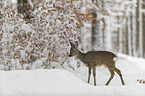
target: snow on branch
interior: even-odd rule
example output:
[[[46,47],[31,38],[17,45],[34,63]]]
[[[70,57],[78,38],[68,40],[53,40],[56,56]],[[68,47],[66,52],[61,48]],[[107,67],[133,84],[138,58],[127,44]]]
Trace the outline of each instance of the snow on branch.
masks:
[[[34,63],[35,62],[39,60],[43,61],[41,65],[41,67],[46,68],[53,68],[53,65],[51,65],[51,62],[57,62],[63,65],[63,63],[67,60],[69,52],[69,42],[77,40],[78,35],[79,37],[80,31],[79,26],[81,26],[80,22],[78,20],[75,12],[78,6],[78,5],[74,4],[79,2],[79,0],[64,0],[66,1],[60,0],[53,0],[43,3],[39,4],[32,14],[34,18],[33,17],[30,23],[26,23],[23,18],[23,16],[17,13],[16,10],[11,9],[6,7],[6,8],[3,19],[4,19],[4,22],[2,26],[2,30],[1,33],[2,39],[0,43],[1,45],[1,64],[3,64],[4,68],[4,70],[25,69],[30,69],[35,66]]]

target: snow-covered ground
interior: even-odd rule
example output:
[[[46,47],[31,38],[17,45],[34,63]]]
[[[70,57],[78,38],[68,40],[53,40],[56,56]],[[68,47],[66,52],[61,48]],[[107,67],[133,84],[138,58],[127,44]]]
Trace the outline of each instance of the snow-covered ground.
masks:
[[[91,82],[90,84],[86,83],[87,79],[88,71],[87,73],[87,68],[83,65],[79,68],[74,71],[70,70],[60,69],[40,69],[28,71],[24,70],[6,71],[0,71],[0,96],[145,96],[145,84],[141,84],[137,82],[137,79],[145,79],[145,59],[126,56],[127,55],[118,54],[119,58],[116,64],[116,67],[120,69],[123,75],[126,85],[122,86],[121,83],[119,76],[116,73],[114,77],[109,86],[104,85],[107,81],[109,79],[110,75],[109,71],[107,70],[103,67],[98,67],[97,70],[97,86],[93,86],[93,78],[91,78]],[[72,63],[77,64],[73,60]]]

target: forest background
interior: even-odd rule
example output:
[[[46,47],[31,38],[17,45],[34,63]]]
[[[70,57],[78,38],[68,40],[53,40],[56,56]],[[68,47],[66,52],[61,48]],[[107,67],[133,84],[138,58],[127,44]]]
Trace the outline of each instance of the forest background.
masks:
[[[80,43],[79,48],[84,52],[91,50],[106,50],[111,51],[115,53],[123,53],[132,56],[145,58],[145,18],[145,0],[83,0],[10,0],[0,0],[0,58],[1,70],[8,70],[25,69],[30,70],[34,67],[51,68],[56,68],[51,62],[58,62],[62,67],[66,66],[70,68],[74,67],[69,63],[66,64],[64,63],[69,62],[68,57],[70,45],[69,42],[75,42],[77,39]],[[40,62],[39,65],[35,65],[35,62]]]

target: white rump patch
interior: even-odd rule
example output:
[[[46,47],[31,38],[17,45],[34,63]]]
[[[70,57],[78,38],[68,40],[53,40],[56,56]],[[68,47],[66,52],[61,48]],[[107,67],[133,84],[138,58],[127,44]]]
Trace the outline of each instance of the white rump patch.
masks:
[[[119,58],[115,57],[112,59],[116,62],[118,59]]]

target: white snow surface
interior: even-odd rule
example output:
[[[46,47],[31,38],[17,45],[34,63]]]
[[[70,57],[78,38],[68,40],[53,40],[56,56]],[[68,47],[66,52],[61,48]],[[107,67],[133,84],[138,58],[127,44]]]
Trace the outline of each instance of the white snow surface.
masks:
[[[145,59],[132,57],[126,55],[120,54],[118,54],[119,58],[116,64],[116,67],[121,70],[126,85],[121,85],[121,81],[118,75],[116,73],[115,75],[109,86],[105,86],[105,84],[109,78],[110,74],[108,70],[103,67],[98,67],[97,70],[97,86],[93,86],[93,75],[91,78],[91,82],[90,84],[86,83],[87,81],[88,69],[82,63],[82,66],[74,71],[69,69],[61,69],[63,68],[55,69],[39,69],[26,71],[26,70],[5,71],[0,71],[0,96],[145,96],[145,84],[141,84],[136,80],[139,79],[145,79]],[[76,64],[76,61],[72,61],[71,63]]]

